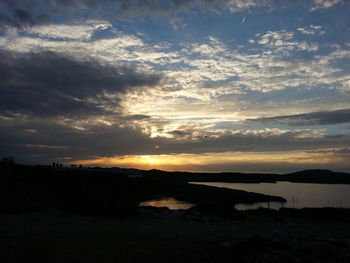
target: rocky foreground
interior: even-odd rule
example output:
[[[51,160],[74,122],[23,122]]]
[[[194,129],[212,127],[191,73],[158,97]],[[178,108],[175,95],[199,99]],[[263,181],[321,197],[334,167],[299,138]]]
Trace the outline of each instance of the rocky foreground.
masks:
[[[234,212],[230,215],[205,212],[194,209],[187,211],[171,211],[164,208],[140,208],[138,215],[121,218],[88,216],[56,209],[18,214],[0,214],[0,262],[43,262],[48,263],[79,262],[225,262],[350,262],[350,230],[349,211],[333,209],[327,210],[288,210],[280,211],[260,210],[252,212]],[[331,215],[332,211],[336,211],[335,216]]]

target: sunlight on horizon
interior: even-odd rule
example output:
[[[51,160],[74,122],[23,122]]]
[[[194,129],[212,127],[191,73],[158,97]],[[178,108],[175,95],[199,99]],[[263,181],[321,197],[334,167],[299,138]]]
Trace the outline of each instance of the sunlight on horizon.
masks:
[[[328,153],[320,153],[297,151],[290,151],[288,152],[263,152],[259,153],[253,152],[232,152],[216,153],[194,154],[173,154],[151,155],[129,155],[109,157],[102,157],[94,159],[84,160],[79,160],[67,162],[67,164],[78,163],[87,166],[100,166],[111,167],[115,166],[125,168],[134,168],[147,170],[150,169],[156,169],[172,171],[207,172],[221,172],[230,171],[253,172],[260,171],[261,167],[270,165],[272,166],[276,164],[293,167],[293,165],[305,165],[305,169],[311,167],[317,168],[323,165],[328,165],[332,163],[340,163],[345,160]],[[292,172],[294,170],[290,168]]]

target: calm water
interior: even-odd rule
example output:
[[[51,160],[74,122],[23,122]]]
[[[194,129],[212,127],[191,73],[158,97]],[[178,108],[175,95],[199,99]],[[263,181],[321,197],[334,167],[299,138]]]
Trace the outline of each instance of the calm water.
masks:
[[[201,184],[210,186],[221,187],[259,193],[284,197],[288,201],[285,203],[274,202],[266,203],[256,203],[252,205],[239,204],[234,207],[239,210],[254,209],[261,207],[277,209],[284,207],[296,208],[315,207],[337,207],[350,208],[350,185],[340,184],[322,184],[300,183],[283,182],[271,183],[250,184],[248,183],[231,183],[211,182],[195,183],[196,184]]]
[[[177,200],[171,197],[167,197],[169,198],[165,198],[154,200],[145,201],[140,203],[139,206],[143,206],[162,207],[166,207],[172,210],[175,210],[188,209],[195,206],[194,204]]]

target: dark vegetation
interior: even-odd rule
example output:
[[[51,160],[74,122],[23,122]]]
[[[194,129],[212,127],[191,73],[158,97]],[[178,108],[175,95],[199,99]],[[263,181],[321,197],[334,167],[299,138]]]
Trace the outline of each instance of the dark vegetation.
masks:
[[[49,167],[41,166],[3,165],[1,168],[0,183],[0,212],[22,212],[39,210],[56,207],[67,210],[74,211],[86,214],[99,215],[130,215],[136,213],[138,203],[146,198],[150,197],[149,193],[145,192],[145,189],[139,181],[131,179],[126,176],[118,176],[107,174],[100,175],[65,171],[61,172],[55,172]]]
[[[122,174],[99,174],[89,173],[85,170],[56,170],[46,166],[28,166],[8,164],[2,164],[0,179],[0,212],[22,212],[39,210],[56,207],[85,214],[98,215],[117,215],[122,216],[136,214],[138,205],[141,201],[169,196],[196,204],[201,209],[233,210],[233,205],[237,203],[248,203],[274,201],[285,202],[283,198],[237,190],[223,189],[207,186],[189,184],[183,176],[170,173],[161,173],[154,171],[147,171],[142,178],[131,178]]]
[[[156,170],[142,171],[143,175],[141,178],[130,178],[122,173],[117,174],[107,173],[94,173],[98,171],[109,171],[102,169],[92,170],[92,173],[84,169],[53,169],[49,166],[30,166],[0,163],[0,212],[20,212],[40,210],[55,207],[86,214],[99,215],[132,215],[137,213],[139,203],[146,200],[171,196],[179,200],[186,201],[196,204],[198,209],[217,210],[233,210],[233,206],[238,203],[247,203],[277,201],[284,202],[284,198],[236,190],[191,184],[187,183],[192,181],[223,182],[249,182],[253,183],[282,181],[320,183],[350,183],[350,175],[345,173],[339,173],[323,170],[311,170],[282,175],[270,174],[217,173],[203,173],[169,172]]]

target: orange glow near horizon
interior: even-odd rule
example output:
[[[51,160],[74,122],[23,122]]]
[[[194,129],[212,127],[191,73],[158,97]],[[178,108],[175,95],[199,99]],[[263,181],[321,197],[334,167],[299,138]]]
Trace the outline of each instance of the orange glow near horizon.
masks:
[[[247,167],[259,164],[266,164],[270,165],[277,164],[288,164],[311,165],[328,165],[332,163],[343,162],[344,160],[337,158],[332,152],[313,152],[290,151],[286,152],[234,152],[214,153],[192,154],[173,154],[151,155],[129,155],[110,157],[101,157],[96,159],[72,161],[66,164],[74,163],[89,166],[96,166],[111,167],[115,166],[125,168],[134,168],[147,170],[152,169],[157,169],[171,171],[189,171],[193,172],[200,171],[215,171],[220,172],[229,170],[222,168],[215,169],[214,167],[229,165],[237,167],[236,172],[242,166]]]

